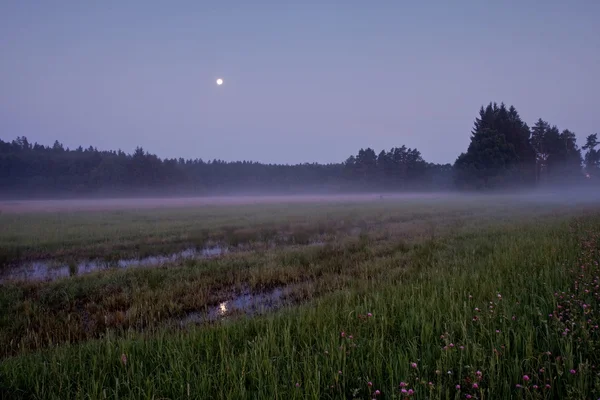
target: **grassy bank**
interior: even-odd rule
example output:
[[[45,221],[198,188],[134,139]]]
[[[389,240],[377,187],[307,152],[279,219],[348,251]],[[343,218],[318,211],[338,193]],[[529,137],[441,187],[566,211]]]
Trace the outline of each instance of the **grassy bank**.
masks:
[[[333,222],[346,212],[353,227],[365,224],[362,237],[341,235],[322,248],[283,248],[149,270],[110,271],[51,283],[14,283],[1,289],[3,362],[0,367],[0,393],[11,398],[365,398],[595,398],[600,394],[597,370],[598,358],[597,306],[599,217],[592,214],[576,219],[554,209],[536,213],[506,213],[511,205],[499,203],[488,208],[465,205],[440,209],[373,206],[356,215],[356,205],[332,215]],[[230,288],[248,284],[255,291],[288,284],[298,284],[292,294],[294,305],[263,317],[234,319],[207,326],[172,327],[168,321],[222,300]],[[99,323],[92,329],[81,321],[84,310],[90,315],[95,309]],[[304,212],[298,219],[320,223],[330,210],[316,215]]]

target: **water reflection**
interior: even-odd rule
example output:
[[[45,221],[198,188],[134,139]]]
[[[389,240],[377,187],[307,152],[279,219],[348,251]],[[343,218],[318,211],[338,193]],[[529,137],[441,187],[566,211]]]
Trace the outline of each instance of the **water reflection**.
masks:
[[[220,245],[209,246],[200,249],[189,248],[182,251],[166,255],[151,256],[140,258],[120,259],[113,262],[109,262],[102,260],[89,260],[70,264],[53,260],[40,260],[28,262],[11,268],[6,268],[0,275],[0,283],[12,280],[50,281],[71,276],[87,274],[96,271],[113,268],[154,267],[186,260],[209,259],[227,254],[233,251],[249,250],[252,248],[243,244],[236,247],[231,247]],[[310,242],[307,246],[323,246],[325,242],[318,240]],[[276,247],[274,242],[272,247]]]
[[[213,246],[200,249],[192,248],[168,255],[152,256],[142,258],[120,259],[115,263],[111,263],[101,260],[84,261],[74,264],[68,264],[47,260],[41,260],[25,263],[19,266],[6,270],[0,278],[0,283],[9,280],[40,280],[49,281],[75,275],[80,275],[114,267],[121,268],[144,267],[153,267],[184,260],[203,259],[211,258],[223,255],[229,253],[229,248],[224,246]]]
[[[292,292],[293,286],[281,286],[266,292],[252,293],[247,287],[238,294],[233,294],[229,300],[222,302],[215,306],[209,308],[204,312],[192,312],[180,321],[180,325],[183,326],[219,320],[234,314],[244,314],[249,316],[263,313],[277,309],[284,305],[286,300],[286,296]]]

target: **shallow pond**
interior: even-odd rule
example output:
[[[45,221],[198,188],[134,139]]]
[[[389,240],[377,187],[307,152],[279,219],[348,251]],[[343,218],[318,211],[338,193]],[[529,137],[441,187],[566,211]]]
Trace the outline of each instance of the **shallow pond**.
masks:
[[[282,286],[269,291],[253,293],[246,287],[239,293],[232,294],[229,299],[207,309],[207,311],[201,311],[189,313],[185,318],[181,319],[180,324],[182,327],[195,324],[220,320],[230,316],[243,314],[250,316],[261,314],[278,309],[286,304],[286,296],[292,292],[294,286]]]
[[[223,255],[229,253],[229,248],[224,246],[213,246],[200,249],[188,249],[168,255],[162,255],[139,258],[121,259],[115,262],[109,262],[102,260],[93,260],[83,261],[76,263],[62,263],[52,260],[41,260],[24,263],[15,267],[10,268],[0,276],[0,282],[11,280],[40,280],[44,281],[53,280],[66,277],[85,274],[101,270],[114,268],[154,267],[183,260],[198,259],[206,259]]]

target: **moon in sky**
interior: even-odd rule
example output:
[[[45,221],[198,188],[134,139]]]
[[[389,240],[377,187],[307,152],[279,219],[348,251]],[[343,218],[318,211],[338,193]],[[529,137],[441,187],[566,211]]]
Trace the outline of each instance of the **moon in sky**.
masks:
[[[219,78],[216,80],[216,84],[220,86],[221,85],[224,83],[223,79]]]

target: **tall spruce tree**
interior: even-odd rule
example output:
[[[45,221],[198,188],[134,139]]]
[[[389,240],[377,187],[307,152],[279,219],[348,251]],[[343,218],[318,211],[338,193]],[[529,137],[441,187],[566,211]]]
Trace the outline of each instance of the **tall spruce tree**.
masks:
[[[499,186],[532,184],[535,179],[535,152],[531,143],[529,127],[521,119],[516,109],[512,105],[508,110],[504,104],[490,103],[485,107],[480,107],[479,116],[475,120],[469,147],[466,153],[461,154],[455,162],[457,183],[463,185],[481,187],[495,187]]]

